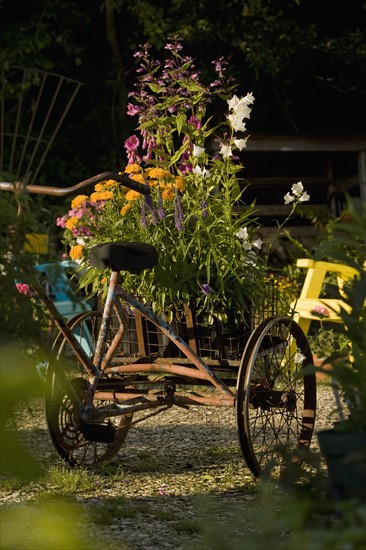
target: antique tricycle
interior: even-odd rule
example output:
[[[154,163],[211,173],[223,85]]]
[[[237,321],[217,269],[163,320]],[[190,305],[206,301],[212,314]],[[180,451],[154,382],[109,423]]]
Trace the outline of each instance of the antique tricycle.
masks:
[[[134,296],[123,290],[124,271],[139,273],[155,266],[158,261],[157,249],[145,242],[108,242],[95,246],[90,252],[90,264],[99,270],[110,269],[108,294],[101,310],[80,312],[67,321],[35,278],[32,287],[59,331],[54,343],[46,377],[45,413],[51,438],[59,455],[72,466],[95,467],[112,459],[123,445],[129,430],[133,425],[174,406],[187,410],[190,406],[235,407],[240,446],[248,467],[255,476],[260,476],[264,468],[281,466],[285,448],[294,462],[299,459],[296,449],[309,447],[314,429],[316,410],[316,376],[308,372],[307,366],[312,364],[312,354],[306,337],[297,323],[289,316],[271,315],[249,329],[238,330],[234,336],[226,334],[217,327],[201,327],[188,307],[182,313],[183,324],[169,324]],[[107,172],[65,189],[32,185],[24,186],[27,192],[62,196],[107,179],[112,179],[143,194],[149,193],[149,188],[123,175]],[[15,191],[16,185],[2,182],[0,190]]]

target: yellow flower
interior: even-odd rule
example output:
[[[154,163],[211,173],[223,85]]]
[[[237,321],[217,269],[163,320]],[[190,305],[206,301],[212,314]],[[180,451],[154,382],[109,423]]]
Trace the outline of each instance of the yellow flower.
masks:
[[[72,260],[77,260],[82,258],[83,254],[83,247],[80,245],[75,245],[71,247],[69,254]]]
[[[165,186],[164,190],[162,192],[162,198],[165,200],[171,201],[174,199],[175,193],[174,189],[172,185],[167,185],[169,186]]]
[[[98,192],[103,192],[107,189],[109,189],[115,187],[119,183],[114,180],[110,179],[99,183],[95,185],[94,189]]]
[[[132,202],[128,202],[130,203],[125,204],[122,208],[120,212],[121,215],[124,216],[125,216],[128,211],[132,208]]]
[[[140,174],[135,174],[131,176],[130,175],[131,179],[132,179],[136,181],[141,183],[145,183],[145,181],[144,177],[142,173],[138,173]]]
[[[142,195],[138,192],[133,190],[129,190],[126,194],[126,200],[131,201],[133,201],[139,198]]]
[[[72,230],[78,222],[78,218],[75,216],[71,216],[66,222],[65,226],[68,230],[72,231]]]
[[[97,192],[103,192],[105,188],[105,186],[104,188],[105,182],[101,182],[99,183],[94,186],[94,190]]]
[[[180,191],[185,191],[186,187],[185,180],[183,176],[176,176],[174,180],[174,187]]]
[[[146,169],[146,174],[147,174],[149,178],[154,178],[158,179],[167,178],[171,178],[171,173],[163,169],[154,167],[151,167]]]
[[[117,184],[118,186],[118,182],[117,182],[114,180],[110,179],[105,182],[105,187],[108,188],[112,188],[116,186]]]
[[[109,200],[113,198],[114,196],[113,192],[111,191],[97,191],[93,193],[92,193],[90,197],[90,200],[94,202],[105,200]]]
[[[71,204],[71,208],[78,208],[83,205],[88,198],[86,195],[78,195],[72,200]]]
[[[131,164],[126,167],[124,171],[127,175],[128,174],[136,172],[141,172],[141,167],[137,163],[135,164]]]

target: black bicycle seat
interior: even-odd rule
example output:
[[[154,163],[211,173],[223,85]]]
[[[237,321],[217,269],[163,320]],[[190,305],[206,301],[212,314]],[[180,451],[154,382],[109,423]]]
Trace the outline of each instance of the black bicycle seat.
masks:
[[[101,244],[95,245],[91,250],[89,258],[89,264],[98,269],[104,269],[109,268],[113,271],[127,271],[138,274],[144,270],[154,267],[158,262],[158,254],[155,247],[146,243],[136,242],[109,242]]]

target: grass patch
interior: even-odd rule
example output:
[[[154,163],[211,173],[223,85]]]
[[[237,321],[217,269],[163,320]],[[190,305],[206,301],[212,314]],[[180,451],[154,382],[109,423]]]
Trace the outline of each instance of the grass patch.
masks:
[[[50,490],[64,496],[74,495],[77,493],[95,491],[95,475],[90,471],[82,469],[75,469],[73,470],[58,466],[50,466],[42,481],[47,487],[48,491]]]

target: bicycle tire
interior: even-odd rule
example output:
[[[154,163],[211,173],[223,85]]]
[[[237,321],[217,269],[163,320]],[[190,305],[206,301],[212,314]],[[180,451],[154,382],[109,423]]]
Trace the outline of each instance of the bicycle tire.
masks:
[[[125,441],[132,419],[132,413],[106,419],[95,427],[103,426],[102,430],[110,429],[112,436],[108,441],[94,441],[86,438],[81,428],[82,424],[76,413],[73,404],[64,387],[51,361],[47,369],[46,380],[45,410],[47,424],[51,439],[58,453],[70,466],[97,467],[104,463],[110,462],[117,453]],[[59,333],[54,341],[55,361],[62,362],[63,371],[81,399],[86,391],[88,377],[84,369],[67,343],[66,339]],[[93,356],[101,313],[94,310],[74,316],[69,322],[68,325],[89,356]],[[108,402],[95,403],[96,407],[107,404]],[[113,377],[109,374],[108,379]]]
[[[309,448],[313,433],[316,413],[316,381],[315,374],[304,372],[305,367],[313,364],[311,351],[306,337],[299,325],[290,318],[284,317],[271,317],[262,322],[252,333],[244,350],[238,374],[236,412],[239,440],[242,452],[249,469],[256,477],[277,467],[284,468],[288,460],[292,463],[301,461],[295,450],[301,448]]]

